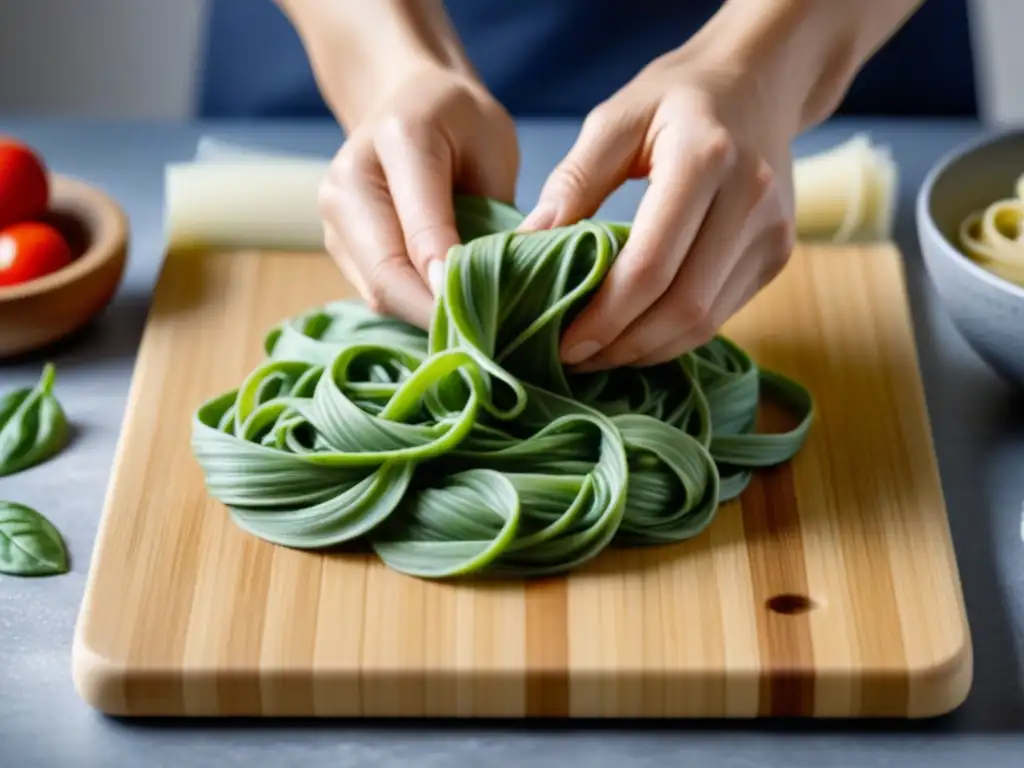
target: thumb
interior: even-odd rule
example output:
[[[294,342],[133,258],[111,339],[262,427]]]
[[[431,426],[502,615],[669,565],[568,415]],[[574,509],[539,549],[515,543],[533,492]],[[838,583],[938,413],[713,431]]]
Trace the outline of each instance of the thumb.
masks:
[[[520,225],[519,231],[529,231],[567,225],[594,215],[606,198],[628,178],[643,143],[643,125],[641,119],[627,111],[605,104],[594,109],[586,118],[576,141],[562,161],[554,169],[543,186],[537,204]]]

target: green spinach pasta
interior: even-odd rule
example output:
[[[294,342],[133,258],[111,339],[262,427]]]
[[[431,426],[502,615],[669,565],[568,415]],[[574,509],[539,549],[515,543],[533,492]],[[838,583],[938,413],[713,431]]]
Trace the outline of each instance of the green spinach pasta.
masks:
[[[523,215],[514,208],[486,198],[460,197],[455,201],[462,245],[452,248],[429,332],[371,312],[360,302],[339,301],[282,322],[265,337],[265,359],[239,386],[200,405],[193,419],[192,446],[210,494],[227,506],[234,521],[247,532],[281,546],[318,550],[356,544],[367,546],[391,568],[420,578],[483,577],[536,577],[568,572],[610,547],[667,544],[697,536],[711,521],[721,503],[740,494],[756,469],[786,462],[800,449],[813,417],[813,397],[799,382],[759,368],[741,348],[722,336],[668,364],[579,375],[563,367],[558,358],[559,332],[602,280],[628,236],[630,225],[587,220],[569,227],[526,234],[514,232]],[[786,433],[756,433],[755,418],[761,397],[770,397],[795,414],[796,426]]]

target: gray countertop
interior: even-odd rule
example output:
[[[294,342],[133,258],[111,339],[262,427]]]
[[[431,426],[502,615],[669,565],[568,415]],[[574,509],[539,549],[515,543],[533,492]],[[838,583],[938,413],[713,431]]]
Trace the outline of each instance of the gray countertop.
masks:
[[[72,447],[47,466],[0,480],[0,495],[44,510],[66,535],[73,559],[70,575],[36,580],[0,577],[0,766],[180,766],[441,765],[578,765],[629,768],[691,762],[721,766],[914,766],[926,764],[994,766],[1024,763],[1024,396],[996,378],[960,339],[937,303],[923,270],[913,229],[912,198],[926,170],[944,151],[980,130],[971,123],[919,122],[835,122],[800,139],[797,154],[835,144],[859,129],[892,146],[902,173],[897,238],[905,255],[921,363],[975,649],[975,681],[968,701],[955,713],[933,721],[911,724],[811,724],[745,723],[608,724],[562,726],[371,723],[284,723],[134,722],[109,719],[89,709],[75,694],[70,677],[71,642],[149,296],[162,256],[162,169],[166,162],[191,158],[202,133],[284,150],[333,152],[340,134],[327,123],[250,124],[68,123],[0,119],[0,133],[14,134],[39,148],[56,171],[84,178],[113,194],[129,213],[132,229],[130,264],[116,300],[86,334],[45,355],[57,364],[59,396],[78,427]],[[546,173],[573,142],[574,123],[522,123],[523,164],[519,192],[521,206],[533,202]],[[0,390],[34,381],[39,374],[42,358],[0,366]],[[614,195],[601,213],[613,218],[631,218],[642,188],[633,182]]]

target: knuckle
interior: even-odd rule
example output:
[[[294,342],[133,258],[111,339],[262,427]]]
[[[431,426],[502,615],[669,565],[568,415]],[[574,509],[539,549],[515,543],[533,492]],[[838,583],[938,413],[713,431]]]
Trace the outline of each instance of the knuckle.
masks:
[[[792,250],[791,248],[770,248],[763,258],[760,268],[759,284],[765,285],[775,279],[783,270],[789,261]]]
[[[379,291],[372,286],[366,286],[363,291],[364,302],[369,310],[373,313],[379,315],[384,315],[388,314],[388,310],[386,306],[386,302],[382,301]]]
[[[760,201],[768,195],[775,183],[775,173],[769,164],[762,160],[758,164],[750,183],[752,195],[755,203]]]
[[[774,280],[783,270],[789,261],[796,242],[795,225],[789,218],[781,218],[769,226],[761,235],[762,248],[757,255],[759,262],[757,266],[758,274],[757,285],[764,286]]]
[[[390,114],[381,118],[377,124],[376,129],[376,134],[378,138],[386,140],[396,140],[398,141],[407,140],[413,135],[414,131],[413,124],[406,116],[399,114]]]
[[[344,145],[335,156],[326,181],[328,186],[332,186],[336,184],[346,182],[358,176],[362,171],[364,166],[363,153],[358,145],[352,141]]]
[[[667,114],[678,116],[684,115],[697,118],[704,122],[717,122],[714,110],[714,105],[703,90],[695,89],[691,83],[683,82],[670,86],[659,107],[665,109]]]
[[[769,251],[773,258],[785,264],[796,244],[796,233],[794,221],[787,217],[783,217],[770,226],[768,234],[770,247]]]
[[[700,335],[713,326],[711,315],[711,302],[709,298],[701,297],[687,297],[679,301],[676,315],[681,327],[689,332]]]
[[[385,289],[378,281],[363,281],[361,293],[369,310],[377,314],[386,314],[388,309],[387,304],[387,295]]]
[[[371,287],[364,289],[364,301],[368,309],[373,313],[379,315],[387,315],[388,311],[384,302],[382,302],[377,292]]]
[[[672,263],[668,260],[653,254],[639,259],[632,259],[624,263],[623,275],[631,293],[647,301],[653,301],[663,294],[673,281]]]
[[[380,314],[385,314],[392,309],[391,302],[392,288],[396,280],[401,279],[402,268],[409,265],[404,253],[394,253],[383,258],[376,262],[371,269],[365,284],[365,293],[364,298],[371,311]]]
[[[329,217],[333,212],[335,205],[335,191],[334,186],[328,177],[319,183],[317,190],[317,205],[320,216],[325,219]]]
[[[604,101],[595,106],[586,116],[584,120],[581,132],[590,132],[601,131],[610,124],[621,118],[621,111],[608,101]]]
[[[516,136],[517,130],[515,121],[505,107],[495,99],[487,98],[481,100],[467,92],[467,98],[472,109],[477,112],[490,129],[503,137]]]
[[[636,281],[637,287],[649,294],[662,291],[668,284],[670,277],[666,272],[664,260],[653,258],[638,261],[630,276]]]
[[[579,196],[585,191],[588,185],[588,177],[587,173],[574,158],[567,158],[560,162],[552,175],[549,192],[556,195],[565,196]]]
[[[444,255],[436,252],[438,242],[447,235],[449,228],[442,224],[430,223],[424,223],[412,227],[405,237],[405,241],[409,256],[418,264],[432,257]]]
[[[730,167],[735,161],[737,150],[730,131],[725,126],[717,125],[709,130],[701,148],[699,152],[699,160],[704,168],[710,170],[718,170]]]

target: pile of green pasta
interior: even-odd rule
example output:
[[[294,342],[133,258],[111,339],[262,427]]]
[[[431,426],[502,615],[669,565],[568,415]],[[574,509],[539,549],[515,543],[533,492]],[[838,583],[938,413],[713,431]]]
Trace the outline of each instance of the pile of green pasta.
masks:
[[[428,579],[471,575],[533,577],[569,571],[608,548],[677,542],[697,535],[710,523],[720,503],[741,493],[754,469],[785,462],[800,449],[814,414],[812,395],[796,381],[758,368],[744,351],[722,336],[672,362],[649,368],[574,375],[558,362],[559,334],[604,277],[628,237],[629,225],[587,221],[568,227],[527,234],[513,232],[523,214],[492,199],[457,197],[457,222],[464,244],[449,251],[444,284],[428,334],[399,320],[375,315],[359,302],[338,301],[282,323],[266,336],[266,360],[235,389],[203,403],[194,417],[192,446],[210,494],[227,506],[240,528],[271,542],[294,548],[317,549],[358,542],[369,546],[392,569]],[[797,426],[787,433],[756,434],[754,417],[765,394],[795,414]]]

